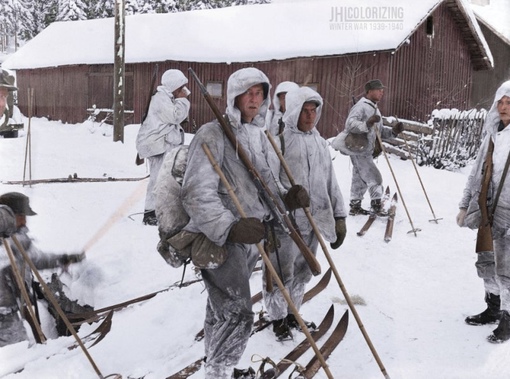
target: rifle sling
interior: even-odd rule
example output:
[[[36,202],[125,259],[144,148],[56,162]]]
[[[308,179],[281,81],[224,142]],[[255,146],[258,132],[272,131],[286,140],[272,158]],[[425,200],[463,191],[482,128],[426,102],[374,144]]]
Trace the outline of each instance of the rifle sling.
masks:
[[[491,208],[491,212],[489,216],[490,217],[491,225],[492,223],[492,218],[496,209],[497,204],[507,175],[510,165],[510,150],[505,164],[505,165],[500,181],[493,204]],[[493,145],[492,138],[490,143],[492,143]]]

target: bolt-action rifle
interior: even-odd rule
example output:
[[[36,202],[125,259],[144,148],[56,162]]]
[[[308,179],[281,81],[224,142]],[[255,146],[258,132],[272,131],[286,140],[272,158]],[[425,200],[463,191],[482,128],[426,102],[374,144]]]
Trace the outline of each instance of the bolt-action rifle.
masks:
[[[477,253],[488,251],[493,251],[492,224],[492,216],[489,212],[489,208],[487,204],[487,200],[489,185],[491,181],[493,157],[494,144],[491,138],[489,142],[487,155],[483,167],[483,174],[481,190],[479,196],[478,202],[481,213],[481,219],[477,234],[476,249]]]
[[[205,99],[216,117],[229,141],[236,150],[239,157],[246,168],[250,173],[259,193],[263,199],[270,208],[275,219],[281,226],[286,233],[288,233],[299,248],[312,271],[313,275],[319,275],[321,271],[320,265],[315,256],[304,242],[300,235],[294,227],[288,215],[267,185],[253,164],[245,151],[236,141],[236,137],[231,128],[230,122],[223,116],[206,88],[191,68],[189,68],[189,72],[193,77],[200,89]]]

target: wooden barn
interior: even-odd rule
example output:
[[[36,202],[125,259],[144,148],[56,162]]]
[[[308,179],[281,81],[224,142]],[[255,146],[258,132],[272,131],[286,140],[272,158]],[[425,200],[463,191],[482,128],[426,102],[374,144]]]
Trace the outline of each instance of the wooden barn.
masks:
[[[485,38],[493,55],[494,69],[474,72],[473,81],[472,103],[473,107],[489,109],[493,102],[495,92],[502,82],[510,79],[510,22],[510,2],[503,0],[484,0],[485,5],[473,5],[472,8]]]
[[[388,87],[380,106],[383,114],[420,121],[427,120],[432,110],[438,108],[469,109],[473,75],[477,71],[491,69],[492,55],[470,8],[464,0],[427,0],[412,2],[404,0],[355,1],[315,0],[317,1],[243,6],[168,14],[126,16],[125,84],[126,92],[125,109],[134,111],[134,116],[125,122],[137,123],[141,121],[150,91],[151,78],[158,67],[158,79],[166,69],[177,68],[186,73],[190,66],[208,87],[221,109],[225,108],[225,87],[228,76],[240,67],[255,66],[268,74],[274,89],[280,81],[290,80],[313,87],[324,97],[325,105],[319,129],[325,138],[333,136],[343,129],[346,116],[354,100],[363,95],[363,86],[369,79],[378,78]],[[19,90],[18,107],[27,115],[28,88],[35,89],[33,115],[75,123],[84,121],[90,107],[113,108],[113,49],[114,19],[53,23],[3,63],[2,67],[15,71]],[[190,80],[191,100],[189,131],[212,119],[212,114],[195,83]]]

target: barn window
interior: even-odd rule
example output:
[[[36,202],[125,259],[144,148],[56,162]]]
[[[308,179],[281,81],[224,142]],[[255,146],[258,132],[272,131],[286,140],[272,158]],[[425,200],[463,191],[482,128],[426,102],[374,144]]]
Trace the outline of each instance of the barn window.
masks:
[[[427,36],[432,37],[433,37],[434,33],[433,17],[431,16],[429,16],[426,21],[426,30]]]
[[[223,87],[222,82],[208,82],[206,85],[207,90],[209,94],[213,97],[219,98],[223,97]]]

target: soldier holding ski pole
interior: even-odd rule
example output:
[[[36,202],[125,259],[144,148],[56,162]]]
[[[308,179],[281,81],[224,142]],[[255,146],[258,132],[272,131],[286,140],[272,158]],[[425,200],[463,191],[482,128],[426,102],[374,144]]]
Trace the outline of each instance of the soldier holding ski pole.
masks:
[[[190,144],[188,161],[181,192],[183,205],[191,220],[184,229],[189,232],[202,234],[215,245],[224,247],[226,254],[219,260],[214,260],[200,270],[208,293],[205,324],[205,378],[210,379],[221,379],[243,375],[234,366],[238,363],[247,345],[254,319],[252,308],[249,279],[259,256],[256,244],[264,239],[266,232],[264,222],[277,217],[274,206],[261,193],[261,185],[269,194],[276,193],[277,185],[273,178],[273,171],[268,162],[275,161],[274,154],[263,132],[266,114],[270,101],[269,96],[270,84],[266,74],[255,68],[244,68],[235,72],[229,77],[227,85],[227,104],[226,115],[221,114],[194,73],[190,70],[205,97],[211,101],[216,120],[201,126]],[[220,181],[202,147],[205,142],[233,188],[248,217],[242,218],[232,201],[225,186]],[[305,205],[309,194],[298,189],[286,200]],[[287,218],[282,204],[277,205],[283,219]],[[318,263],[311,269],[316,273],[321,272]]]
[[[370,339],[350,297],[342,281],[324,240],[323,235],[327,237],[332,241],[331,248],[336,249],[342,245],[346,232],[344,202],[333,169],[327,144],[317,132],[307,133],[306,128],[306,113],[301,114],[307,104],[317,102],[318,104],[315,124],[317,123],[321,113],[322,99],[315,91],[304,87],[288,93],[288,111],[285,117],[286,127],[282,137],[274,139],[270,134],[266,133],[281,162],[280,180],[283,184],[288,183],[292,186],[299,182],[310,182],[313,187],[313,192],[310,188],[311,207],[299,210],[300,218],[296,215],[300,229],[305,235],[313,234],[315,239],[319,242],[349,307],[371,351],[385,378],[390,378]],[[307,174],[303,173],[303,167],[306,167],[308,158],[300,155],[308,155],[309,149],[302,147],[316,144],[313,157],[314,162],[313,171]],[[328,202],[337,206],[327,209],[323,209],[323,205]],[[331,211],[330,218],[324,215]],[[324,220],[329,218],[330,222],[325,224]],[[321,220],[316,223],[314,216]]]
[[[345,220],[347,216],[342,195],[334,172],[327,142],[320,135],[316,128],[322,111],[323,99],[318,93],[306,86],[288,91],[286,98],[287,107],[283,119],[286,127],[278,139],[286,159],[292,167],[297,176],[297,181],[292,182],[282,169],[278,178],[285,190],[301,184],[310,195],[310,206],[305,208],[311,210],[320,221],[320,232],[338,248],[342,243],[346,232]],[[297,247],[285,232],[276,225],[275,229],[276,239],[280,243],[276,245],[270,255],[271,263],[281,271],[281,277],[297,308],[300,309],[306,284],[311,280],[312,272]],[[268,285],[270,283],[264,275],[263,290],[265,305],[269,315],[273,322],[273,331],[278,341],[292,338],[292,329],[300,329],[296,319],[296,314],[289,309],[282,294],[278,288],[270,289]],[[290,211],[303,239],[315,256],[318,244],[318,236],[312,229],[306,217],[303,208]],[[273,141],[272,136],[267,132],[269,140]],[[308,326],[313,328],[314,324],[310,322]]]

